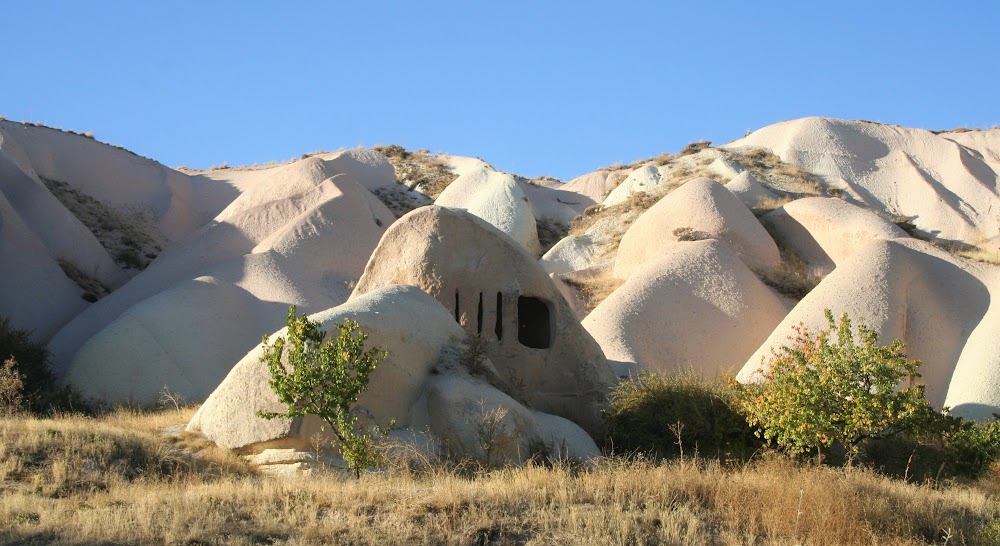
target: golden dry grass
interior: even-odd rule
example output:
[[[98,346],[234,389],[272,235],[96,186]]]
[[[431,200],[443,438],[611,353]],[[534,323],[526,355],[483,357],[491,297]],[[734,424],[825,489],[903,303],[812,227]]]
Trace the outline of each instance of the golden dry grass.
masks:
[[[417,189],[432,199],[436,199],[458,176],[450,170],[446,164],[425,150],[410,152],[397,145],[379,146],[373,148],[384,154],[395,169],[397,181],[406,185],[411,189]]]
[[[986,250],[978,248],[972,248],[970,249],[954,250],[953,253],[961,257],[975,261],[995,265],[1000,265],[1000,250]]]
[[[624,280],[615,277],[608,271],[601,275],[589,276],[575,276],[570,274],[561,278],[568,285],[577,290],[580,300],[584,305],[585,313],[588,314],[591,312],[612,293],[624,283]]]
[[[175,441],[160,436],[160,428],[190,419],[191,409],[153,413],[118,411],[97,419],[70,417],[51,419],[15,418],[0,422],[0,542],[7,544],[584,544],[944,544],[984,544],[988,543],[991,522],[999,516],[997,501],[1000,485],[996,475],[974,484],[942,486],[906,484],[862,470],[844,470],[801,465],[778,457],[767,457],[747,465],[726,466],[708,460],[655,464],[642,460],[610,459],[588,470],[570,466],[511,468],[464,476],[440,469],[415,474],[399,469],[354,480],[331,472],[303,478],[270,478],[255,473],[226,451],[203,449],[196,458],[178,451]]]
[[[618,236],[610,238],[620,241],[620,237],[642,212],[653,206],[666,192],[653,195],[641,191],[632,194],[627,201],[607,207],[596,205],[587,208],[584,213],[570,222],[568,235],[575,236],[586,234],[592,231],[595,226],[605,227],[618,232]]]

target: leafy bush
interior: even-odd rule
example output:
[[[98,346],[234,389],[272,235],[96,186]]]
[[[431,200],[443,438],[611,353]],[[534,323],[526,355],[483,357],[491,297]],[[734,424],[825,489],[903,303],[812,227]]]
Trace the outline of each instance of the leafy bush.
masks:
[[[376,426],[367,432],[358,422],[353,407],[361,393],[367,390],[370,374],[387,354],[378,347],[365,351],[364,346],[368,336],[363,331],[354,336],[359,324],[348,319],[336,326],[340,335],[324,345],[325,333],[320,330],[320,323],[308,319],[305,315],[296,316],[296,307],[291,305],[286,321],[288,340],[278,336],[271,344],[266,334],[263,339],[264,351],[260,361],[266,364],[271,375],[270,385],[287,410],[279,413],[258,411],[258,416],[266,419],[291,418],[314,415],[323,420],[336,438],[335,446],[358,478],[363,469],[384,464],[384,454],[380,447],[393,423],[382,429]],[[283,361],[287,344],[287,366]]]
[[[969,420],[952,418],[943,435],[946,448],[958,474],[975,477],[983,473],[996,461],[1000,458],[1000,419],[995,413],[994,420],[979,424]]]
[[[884,474],[918,481],[948,479],[957,477],[976,478],[988,471],[994,462],[1000,459],[1000,422],[995,419],[982,423],[941,414],[929,431],[901,435],[897,437],[872,441],[865,446],[861,454],[864,462]]]
[[[860,323],[856,343],[850,320],[845,313],[836,323],[830,310],[825,310],[829,327],[814,336],[802,326],[798,327],[792,345],[783,347],[772,356],[769,369],[761,371],[764,382],[744,388],[743,405],[749,425],[758,427],[757,434],[793,454],[815,452],[822,458],[822,450],[837,446],[845,449],[850,463],[865,443],[872,439],[890,437],[905,432],[919,433],[929,430],[937,415],[924,396],[924,386],[915,383],[919,361],[906,359],[901,341],[895,340],[888,346],[878,346],[876,333]],[[909,385],[899,389],[902,382]]]
[[[605,443],[607,448],[619,452],[643,452],[656,457],[678,457],[683,453],[724,458],[747,459],[764,444],[754,434],[739,411],[738,391],[733,380],[721,378],[707,382],[692,372],[672,375],[645,373],[625,380],[618,384],[611,393],[609,410],[605,415]]]

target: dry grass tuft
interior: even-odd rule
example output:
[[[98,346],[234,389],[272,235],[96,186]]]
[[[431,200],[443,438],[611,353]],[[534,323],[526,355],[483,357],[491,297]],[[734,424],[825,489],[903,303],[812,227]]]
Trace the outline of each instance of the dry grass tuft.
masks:
[[[785,244],[783,239],[770,222],[764,217],[760,223],[767,230],[778,247],[781,259],[781,265],[777,270],[761,271],[755,272],[762,281],[782,294],[799,302],[822,281],[823,277],[810,273],[807,263],[795,252]]]
[[[426,150],[421,150],[410,152],[397,145],[379,146],[373,148],[386,156],[395,169],[397,181],[413,190],[417,190],[435,200],[458,176],[451,171],[446,164],[432,155]]]
[[[108,294],[111,290],[96,279],[86,274],[74,263],[70,261],[62,259],[57,259],[58,264],[66,276],[77,284],[84,292],[81,297],[86,301],[93,303]]]
[[[434,203],[431,199],[425,195],[415,191],[410,190],[401,184],[388,188],[378,188],[373,191],[374,195],[393,213],[396,218],[399,218],[411,211],[416,209]]]
[[[65,182],[42,178],[46,186],[53,195],[90,230],[119,266],[125,269],[144,270],[163,248],[156,229],[146,213],[140,211],[129,213],[119,211],[97,200]],[[89,279],[74,278],[75,272],[63,270],[86,291],[96,298],[103,294]]]
[[[570,223],[568,235],[581,235],[586,233],[594,226],[609,218],[619,219],[620,223],[630,225],[640,214],[654,205],[663,195],[653,195],[640,191],[631,195],[628,201],[608,207],[600,205],[594,205],[586,209],[583,215],[577,217]]]
[[[824,188],[819,178],[815,175],[796,166],[784,162],[775,154],[768,150],[761,148],[738,148],[725,150],[727,158],[742,165],[759,179],[764,186],[783,195],[788,195],[795,198],[811,195],[829,195],[830,191]]]
[[[627,165],[620,162],[598,169],[600,170],[607,170],[634,169],[647,164],[653,164],[659,166],[666,165],[681,157],[697,154],[703,150],[712,147],[712,141],[704,140],[690,143],[684,146],[679,153],[675,154],[667,153],[663,153],[655,157],[637,161]]]
[[[187,456],[152,429],[190,416],[190,409],[156,414],[123,412],[96,419],[69,417],[54,419],[13,418],[0,423],[0,489],[0,539],[3,543],[128,544],[613,544],[727,545],[732,544],[985,544],[996,531],[998,476],[965,485],[917,485],[894,480],[866,471],[805,466],[774,455],[748,464],[729,465],[702,459],[656,464],[641,458],[610,458],[589,469],[559,464],[483,471],[467,476],[444,469],[417,473],[399,469],[354,480],[337,473],[318,473],[305,478],[267,478],[250,470],[231,454],[220,460],[202,450],[198,457]]]
[[[550,218],[543,218],[535,222],[541,250],[543,255],[557,243],[562,239],[567,236],[569,229],[567,225]]]
[[[779,246],[782,258],[781,266],[777,270],[761,271],[756,271],[757,275],[763,282],[783,295],[791,298],[799,302],[822,281],[822,277],[809,274],[805,263],[796,255],[783,249]]]
[[[585,313],[588,314],[623,284],[625,280],[615,277],[610,270],[598,275],[576,276],[572,274],[565,275],[561,278],[565,283],[576,290],[579,297],[584,305]]]
[[[764,215],[777,209],[793,201],[792,197],[786,196],[779,196],[772,198],[763,198],[755,206],[751,208],[751,211],[758,219]]]
[[[1000,265],[1000,251],[990,251],[978,249],[976,250],[964,250],[956,251],[956,255],[975,261],[995,265]]]

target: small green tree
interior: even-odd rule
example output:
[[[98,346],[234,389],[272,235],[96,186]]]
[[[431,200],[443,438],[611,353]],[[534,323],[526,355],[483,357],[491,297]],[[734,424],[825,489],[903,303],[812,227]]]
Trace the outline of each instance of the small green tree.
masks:
[[[839,444],[846,450],[849,465],[864,443],[871,439],[884,438],[908,431],[915,432],[930,426],[939,417],[925,397],[924,386],[915,383],[919,361],[906,359],[900,339],[887,346],[878,346],[876,333],[861,323],[858,328],[857,342],[846,312],[837,323],[828,308],[825,312],[829,327],[814,336],[802,326],[797,327],[792,345],[783,347],[772,355],[769,369],[760,369],[764,382],[745,387],[742,405],[749,424],[758,428],[756,433],[795,455],[815,451],[821,458],[823,449]]]
[[[266,364],[271,375],[270,385],[287,410],[283,412],[258,411],[257,415],[265,419],[301,417],[314,414],[324,422],[323,430],[328,426],[336,439],[333,443],[358,478],[362,470],[383,465],[385,461],[384,450],[380,449],[393,423],[383,428],[372,426],[368,431],[359,424],[353,407],[361,393],[367,391],[370,374],[385,357],[386,352],[378,348],[364,349],[368,335],[359,331],[359,323],[346,319],[336,326],[340,335],[323,345],[325,335],[319,322],[309,320],[305,315],[296,316],[296,306],[291,306],[286,320],[287,338],[277,337],[271,344],[267,335],[263,337],[264,352],[260,360]]]

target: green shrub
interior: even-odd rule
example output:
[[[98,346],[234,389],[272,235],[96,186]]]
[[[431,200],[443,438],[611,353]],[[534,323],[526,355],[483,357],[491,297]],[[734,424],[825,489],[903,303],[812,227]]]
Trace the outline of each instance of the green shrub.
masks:
[[[758,427],[757,434],[793,454],[816,452],[821,458],[824,449],[844,448],[850,463],[867,441],[907,432],[918,434],[930,430],[938,415],[925,398],[923,385],[914,384],[920,362],[906,359],[901,341],[895,340],[888,346],[878,346],[876,333],[860,323],[856,343],[850,320],[845,313],[836,323],[830,310],[825,310],[829,327],[815,335],[800,326],[791,346],[784,346],[774,353],[769,368],[761,371],[764,381],[744,388],[743,405],[749,425]]]
[[[663,374],[644,373],[621,382],[611,392],[610,409],[605,415],[605,448],[618,452],[641,452],[659,458],[697,455],[725,459],[747,459],[764,444],[755,436],[738,409],[738,390],[732,379],[705,380],[693,373]]]
[[[296,307],[291,305],[286,322],[288,339],[278,337],[271,344],[266,334],[263,339],[264,351],[260,361],[268,367],[271,377],[270,385],[287,410],[279,413],[258,411],[258,416],[267,419],[301,417],[307,415],[317,415],[328,426],[336,439],[334,445],[358,478],[362,470],[375,466],[382,466],[385,461],[381,445],[393,423],[382,429],[376,426],[367,431],[359,423],[353,407],[361,393],[367,390],[370,374],[387,354],[378,347],[365,351],[364,345],[368,335],[363,332],[353,333],[359,329],[358,323],[347,319],[337,326],[340,335],[323,345],[325,333],[320,330],[320,323],[309,320],[307,316],[296,317]],[[282,360],[287,353],[287,366]]]
[[[861,451],[861,460],[881,473],[920,482],[930,479],[973,478],[982,477],[1000,457],[1000,423],[995,419],[980,424],[970,420],[941,415],[929,431],[900,435],[896,437],[872,441]]]

